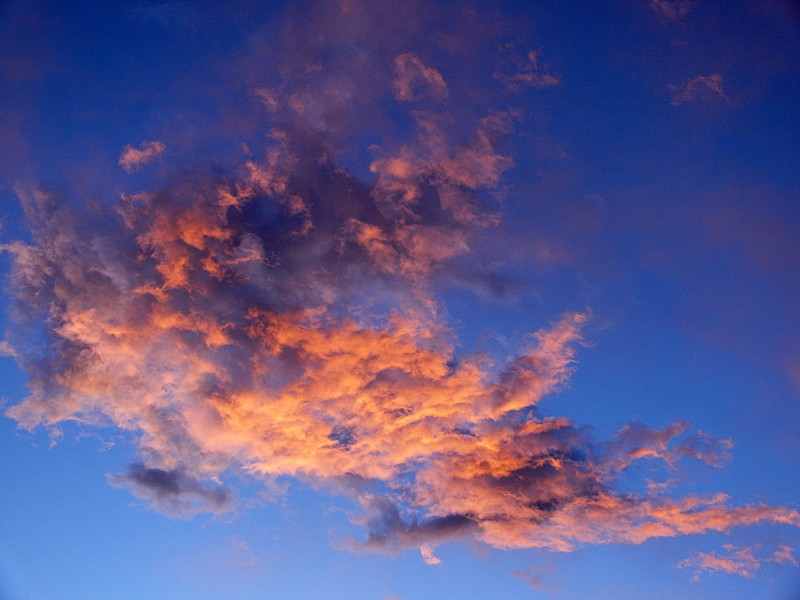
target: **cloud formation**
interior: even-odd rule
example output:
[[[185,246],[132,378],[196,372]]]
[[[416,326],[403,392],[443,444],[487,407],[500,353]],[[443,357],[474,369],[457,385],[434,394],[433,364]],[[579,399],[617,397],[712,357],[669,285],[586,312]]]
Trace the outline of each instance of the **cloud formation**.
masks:
[[[168,471],[156,468],[149,468],[140,462],[130,465],[125,475],[113,474],[108,477],[112,485],[129,487],[134,495],[147,501],[151,507],[176,517],[190,517],[200,512],[220,513],[229,511],[233,505],[232,493],[223,487],[206,485],[188,476],[180,469]]]
[[[396,56],[394,66],[394,82],[395,98],[402,101],[411,101],[421,97],[429,96],[433,98],[441,99],[447,97],[448,93],[446,84],[440,72],[434,68],[426,66],[414,53],[406,53]]]
[[[560,77],[554,73],[545,71],[539,63],[539,58],[542,51],[529,50],[526,59],[522,65],[514,65],[517,67],[511,71],[495,71],[494,77],[504,83],[510,90],[515,91],[528,87],[532,88],[541,89],[548,88],[560,85],[561,81]]]
[[[134,173],[138,171],[145,165],[151,162],[165,151],[167,146],[162,142],[157,140],[155,141],[146,141],[141,143],[139,148],[135,148],[130,145],[126,146],[119,158],[118,164],[128,173]]]
[[[722,76],[718,73],[713,73],[708,75],[701,75],[688,79],[679,85],[669,84],[669,88],[671,95],[671,105],[676,106],[699,101],[728,100],[723,88],[723,81]]]
[[[686,17],[693,7],[693,3],[689,0],[650,0],[649,7],[666,23],[673,23],[678,22]]]
[[[673,497],[665,486],[641,494],[626,488],[620,476],[636,463],[670,475],[688,460],[721,467],[732,445],[678,422],[659,429],[631,422],[609,441],[600,441],[569,419],[542,414],[540,400],[568,386],[590,311],[567,311],[529,336],[513,358],[502,361],[460,349],[435,283],[459,257],[468,257],[477,232],[501,222],[493,194],[514,162],[501,148],[520,114],[496,109],[473,120],[452,118],[452,89],[435,67],[404,51],[383,57],[384,73],[368,71],[380,97],[401,115],[410,135],[370,146],[371,158],[361,177],[342,157],[339,131],[360,116],[347,113],[358,74],[326,37],[324,52],[310,48],[276,85],[250,87],[268,113],[268,142],[261,152],[246,151],[237,169],[177,172],[153,189],[124,194],[110,207],[71,206],[60,194],[33,186],[17,190],[33,239],[3,246],[13,259],[13,286],[25,339],[11,340],[30,376],[30,395],[6,412],[24,428],[55,427],[66,421],[117,427],[135,440],[139,455],[125,473],[109,477],[154,507],[179,516],[231,510],[235,495],[221,482],[243,474],[270,485],[295,477],[350,495],[362,510],[363,539],[343,542],[348,548],[393,553],[416,548],[427,563],[437,564],[436,546],[451,540],[475,540],[497,548],[538,548],[566,552],[585,544],[632,543],[767,522],[800,525],[800,513],[790,507],[733,504],[725,494]],[[540,71],[534,51],[525,67],[504,85],[548,87],[559,79]],[[119,163],[131,173],[165,150],[162,142],[146,142],[138,149],[127,147]],[[442,112],[417,110],[414,100],[437,99]],[[367,19],[354,8],[336,18]],[[351,36],[341,36],[351,60]]]
[[[726,544],[722,547],[727,553],[723,555],[714,552],[708,553],[699,552],[694,556],[680,561],[677,566],[681,568],[693,568],[695,572],[691,580],[699,582],[701,575],[709,573],[724,573],[737,575],[747,578],[753,578],[765,563],[789,564],[796,567],[800,565],[793,555],[794,548],[783,543],[772,555],[762,558],[755,556],[756,547],[743,547],[739,548],[730,544]]]

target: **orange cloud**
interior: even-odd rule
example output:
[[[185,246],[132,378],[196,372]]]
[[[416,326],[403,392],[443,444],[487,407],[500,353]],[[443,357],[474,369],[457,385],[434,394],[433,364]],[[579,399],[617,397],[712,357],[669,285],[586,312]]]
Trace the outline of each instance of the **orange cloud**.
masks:
[[[500,548],[542,548],[564,552],[586,543],[641,543],[652,538],[694,534],[763,522],[800,524],[796,510],[762,505],[734,507],[725,496],[672,498],[655,486],[643,497],[617,489],[617,476],[638,460],[658,461],[673,471],[687,457],[720,466],[731,446],[678,423],[657,430],[631,422],[611,442],[597,443],[569,420],[539,415],[538,403],[569,383],[587,314],[570,312],[534,334],[520,355],[498,366],[484,356],[459,355],[430,284],[431,274],[468,249],[469,232],[486,219],[468,191],[494,183],[504,160],[494,151],[485,121],[468,149],[451,146],[443,132],[424,122],[418,145],[400,150],[403,164],[377,159],[378,179],[370,190],[342,170],[331,170],[317,193],[297,185],[314,178],[297,171],[307,162],[285,159],[281,134],[262,161],[249,160],[237,180],[182,180],[159,192],[120,198],[117,222],[69,212],[52,193],[19,190],[32,224],[33,243],[11,243],[16,295],[33,315],[45,311],[50,345],[39,363],[19,340],[11,340],[23,359],[31,361],[31,394],[6,413],[27,428],[70,421],[112,424],[135,438],[141,458],[123,474],[111,476],[112,484],[129,488],[152,507],[179,516],[230,510],[236,496],[221,483],[226,475],[239,470],[274,488],[282,477],[303,477],[351,493],[363,508],[368,537],[347,547],[394,552],[417,547],[426,561],[436,565],[435,547],[445,541],[469,538]],[[417,199],[400,211],[391,210],[386,177],[419,187]],[[390,283],[390,308],[374,311],[353,299],[383,297]],[[487,172],[462,176],[462,163],[487,162]],[[337,201],[342,189],[354,199],[344,211]],[[436,185],[423,187],[420,180],[433,175]]]
[[[151,162],[165,151],[166,147],[164,143],[156,140],[157,141],[146,141],[141,143],[139,148],[135,148],[130,145],[127,145],[120,156],[118,163],[127,173],[134,173],[138,171],[145,165]]]
[[[627,491],[619,475],[639,461],[652,461],[673,474],[685,460],[698,459],[716,467],[724,463],[731,445],[677,422],[658,429],[631,422],[610,441],[596,442],[587,430],[564,418],[542,414],[541,400],[568,386],[590,311],[567,312],[533,334],[513,358],[501,362],[460,349],[436,290],[436,279],[470,251],[476,229],[499,222],[490,196],[513,161],[497,148],[518,115],[495,113],[476,122],[471,135],[453,135],[445,115],[413,112],[414,134],[400,143],[374,147],[373,181],[364,181],[342,166],[325,130],[347,93],[312,96],[313,85],[285,90],[287,95],[258,94],[282,126],[269,132],[268,147],[225,175],[183,172],[158,189],[120,197],[114,213],[76,212],[53,192],[18,189],[31,228],[31,241],[5,244],[13,260],[12,282],[21,321],[11,345],[30,374],[30,394],[6,412],[24,428],[55,427],[66,421],[115,427],[132,438],[139,455],[126,472],[109,477],[152,507],[179,516],[231,510],[237,496],[224,482],[242,474],[258,479],[273,494],[292,476],[349,494],[364,512],[355,520],[368,530],[363,541],[346,540],[346,547],[391,552],[415,548],[428,563],[437,564],[436,546],[450,540],[472,539],[499,548],[542,548],[567,552],[583,544],[632,543],[767,522],[800,525],[800,515],[790,508],[761,505],[734,506],[725,495],[674,498],[656,485],[645,495]],[[395,63],[395,90],[401,100],[443,95],[447,88],[438,72],[406,53]],[[119,164],[132,171],[165,150],[160,142],[147,142],[138,150],[127,148]],[[535,52],[520,84],[533,85],[540,73]]]

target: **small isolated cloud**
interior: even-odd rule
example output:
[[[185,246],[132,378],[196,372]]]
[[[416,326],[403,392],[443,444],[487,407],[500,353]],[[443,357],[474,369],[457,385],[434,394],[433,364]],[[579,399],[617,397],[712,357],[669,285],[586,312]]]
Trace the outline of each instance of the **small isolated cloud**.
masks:
[[[420,548],[420,552],[423,559],[426,564],[431,565],[436,565],[441,564],[442,560],[435,556],[432,548],[428,544],[423,544]]]
[[[442,99],[448,96],[447,86],[440,72],[434,68],[426,66],[415,53],[406,53],[396,57],[394,67],[394,77],[393,84],[396,99],[402,101],[412,101],[427,97]]]
[[[174,517],[190,517],[201,512],[211,512],[217,514],[229,511],[233,508],[233,498],[230,491],[222,487],[205,485],[191,476],[181,469],[167,470],[148,467],[141,463],[135,463],[129,466],[125,474],[110,474],[108,480],[116,487],[129,487],[134,495],[148,502],[150,507]]]
[[[128,173],[133,173],[138,171],[145,165],[151,162],[165,151],[166,147],[164,143],[156,140],[157,141],[146,141],[141,143],[138,149],[128,145],[125,147],[119,159],[118,164]]]
[[[722,546],[726,554],[712,552],[708,553],[699,552],[694,556],[680,561],[677,566],[681,568],[693,568],[695,572],[692,578],[693,581],[699,581],[701,575],[708,573],[724,573],[737,575],[747,578],[753,578],[764,563],[788,564],[794,566],[798,566],[798,562],[793,555],[793,548],[785,544],[781,545],[772,555],[760,558],[755,555],[758,546],[738,548],[730,544],[726,544]]]
[[[525,87],[541,89],[557,86],[561,83],[560,77],[556,73],[547,72],[540,64],[539,59],[541,51],[530,50],[527,55],[527,62],[518,69],[511,73],[495,72],[494,77],[504,83],[507,87],[513,91],[517,91]]]
[[[651,0],[649,6],[659,17],[665,23],[674,23],[682,20],[693,9],[693,3],[689,0]]]
[[[723,88],[723,81],[722,76],[718,73],[713,73],[709,75],[701,75],[688,79],[679,85],[669,84],[669,88],[671,95],[671,105],[678,106],[694,102],[707,102],[720,99],[724,100],[728,100]]]

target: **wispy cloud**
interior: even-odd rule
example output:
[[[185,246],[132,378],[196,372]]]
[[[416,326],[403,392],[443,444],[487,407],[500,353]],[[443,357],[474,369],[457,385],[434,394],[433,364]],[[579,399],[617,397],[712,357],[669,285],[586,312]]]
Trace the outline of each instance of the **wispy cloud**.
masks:
[[[541,55],[541,51],[531,50],[527,54],[527,59],[522,66],[510,72],[500,71],[495,71],[494,77],[502,82],[510,89],[515,91],[526,87],[542,89],[560,85],[562,79],[556,74],[548,71],[540,65],[539,58]]]
[[[716,100],[728,100],[723,88],[723,81],[722,76],[718,73],[714,73],[707,75],[700,75],[686,80],[682,83],[677,85],[671,84],[668,85],[671,95],[671,104],[674,106],[679,106],[684,104],[703,101],[706,102]]]
[[[425,65],[418,56],[412,53],[405,53],[396,57],[394,67],[394,80],[395,98],[404,101],[411,101],[422,97],[443,98],[448,95],[447,86],[440,72],[434,68]]]
[[[17,357],[17,352],[9,342],[5,340],[0,340],[0,356],[9,357]]]
[[[222,513],[234,507],[232,493],[223,487],[207,485],[190,477],[182,469],[168,470],[149,468],[139,462],[129,466],[125,475],[113,474],[108,477],[112,485],[130,487],[134,495],[147,501],[151,507],[177,517],[189,517],[200,512]]]
[[[694,5],[690,0],[650,0],[649,7],[666,23],[674,23],[683,20],[689,13],[692,9]]]
[[[120,156],[118,163],[126,172],[131,173],[137,172],[145,165],[151,162],[165,151],[166,147],[164,143],[156,140],[157,141],[146,141],[141,143],[138,149],[130,145],[127,145]]]
[[[701,575],[711,573],[723,573],[737,575],[747,578],[753,578],[765,563],[789,564],[796,567],[800,563],[794,558],[792,546],[782,544],[772,555],[759,558],[755,554],[759,547],[737,547],[727,543],[723,548],[727,553],[723,554],[713,552],[709,553],[698,552],[695,556],[680,561],[677,566],[681,568],[691,568],[695,570],[692,581],[699,581]]]

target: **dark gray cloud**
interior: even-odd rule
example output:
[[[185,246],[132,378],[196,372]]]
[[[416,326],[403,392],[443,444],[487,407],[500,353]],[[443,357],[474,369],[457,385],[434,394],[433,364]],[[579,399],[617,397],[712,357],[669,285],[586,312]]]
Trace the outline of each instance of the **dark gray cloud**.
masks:
[[[134,495],[148,502],[149,507],[176,517],[190,517],[201,512],[222,513],[231,510],[234,505],[234,497],[231,491],[221,486],[211,486],[193,478],[181,469],[169,470],[148,467],[142,463],[134,463],[129,466],[124,474],[112,474],[108,476],[110,482],[117,487],[128,487]]]

